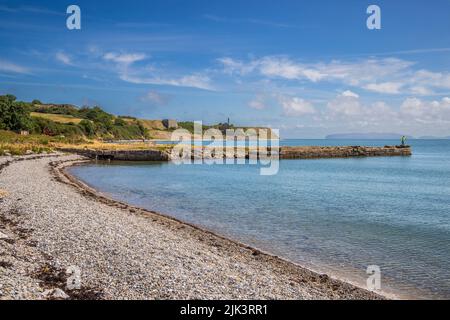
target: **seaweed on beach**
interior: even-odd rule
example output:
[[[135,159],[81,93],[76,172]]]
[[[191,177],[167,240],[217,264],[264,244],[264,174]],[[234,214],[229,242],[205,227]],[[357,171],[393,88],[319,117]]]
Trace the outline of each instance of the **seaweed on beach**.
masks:
[[[2,224],[4,226],[16,227],[18,224],[18,222],[13,220],[9,218],[4,215],[0,215],[0,224]]]
[[[66,275],[63,271],[59,270],[55,267],[50,264],[46,263],[32,275],[36,278],[41,281],[41,285],[45,288],[53,288],[57,287],[60,288],[65,286],[67,279]]]
[[[103,295],[104,295],[102,290],[97,290],[90,288],[86,288],[82,287],[81,289],[77,290],[69,290],[65,292],[70,296],[70,300],[99,300],[103,299]]]
[[[5,269],[12,269],[10,268],[14,265],[12,263],[5,261],[0,261],[0,267],[4,268]]]
[[[29,238],[31,234],[34,230],[33,229],[25,228],[17,228],[14,230],[16,234],[17,233],[20,239],[24,239],[24,240]]]

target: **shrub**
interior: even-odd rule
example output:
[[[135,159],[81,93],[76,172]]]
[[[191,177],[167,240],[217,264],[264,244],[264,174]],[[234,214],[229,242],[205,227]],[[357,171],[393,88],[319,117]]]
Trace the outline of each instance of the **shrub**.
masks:
[[[91,121],[87,120],[83,120],[78,124],[80,128],[81,128],[85,135],[91,137],[95,135],[95,127],[93,123]]]
[[[26,107],[21,103],[15,101],[16,97],[12,95],[6,95],[4,96],[0,96],[0,129],[11,130],[11,131],[30,130],[33,128],[33,122]]]
[[[127,124],[127,122],[121,118],[116,118],[114,121],[114,125],[117,126],[126,126]]]

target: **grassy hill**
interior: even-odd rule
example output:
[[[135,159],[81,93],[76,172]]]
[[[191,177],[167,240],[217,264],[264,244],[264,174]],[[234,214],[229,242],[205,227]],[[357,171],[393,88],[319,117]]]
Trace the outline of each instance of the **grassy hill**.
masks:
[[[138,119],[131,119],[126,121],[121,118],[106,112],[97,106],[77,108],[71,105],[43,104],[38,101],[28,102],[16,101],[15,97],[11,95],[0,96],[0,129],[15,131],[27,131],[34,134],[42,134],[50,136],[62,136],[70,138],[111,139],[139,139],[148,138],[148,131]]]
[[[66,123],[64,124],[71,123],[78,124],[84,119],[80,118],[77,118],[71,115],[58,114],[46,113],[36,112],[32,112],[30,113],[31,117],[38,117],[54,121],[55,122],[62,123]]]
[[[0,154],[20,154],[27,151],[44,151],[61,144],[88,144],[97,146],[106,140],[137,140],[148,139],[169,140],[174,129],[167,129],[161,120],[138,119],[130,116],[117,116],[106,112],[98,106],[81,108],[68,104],[44,104],[36,99],[31,102],[17,101],[13,95],[2,95],[0,99]],[[219,123],[215,125],[203,125],[203,131],[212,128],[218,129],[224,132],[226,128],[234,129],[233,125]],[[178,126],[194,133],[194,122],[178,122]],[[24,131],[29,132],[27,136],[16,134]]]

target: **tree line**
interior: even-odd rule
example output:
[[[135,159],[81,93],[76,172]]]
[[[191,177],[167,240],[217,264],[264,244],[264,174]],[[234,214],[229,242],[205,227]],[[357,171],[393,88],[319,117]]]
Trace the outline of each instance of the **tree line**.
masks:
[[[0,130],[6,130],[18,132],[25,131],[36,134],[42,134],[52,136],[79,137],[115,139],[134,139],[149,138],[148,130],[142,125],[141,121],[131,117],[118,117],[106,112],[98,106],[78,108],[70,105],[43,105],[40,101],[36,100],[29,102],[17,101],[15,96],[9,94],[0,96]],[[79,123],[72,122],[66,123],[62,123],[41,117],[33,117],[30,112],[48,113],[72,116],[72,117],[82,119]]]

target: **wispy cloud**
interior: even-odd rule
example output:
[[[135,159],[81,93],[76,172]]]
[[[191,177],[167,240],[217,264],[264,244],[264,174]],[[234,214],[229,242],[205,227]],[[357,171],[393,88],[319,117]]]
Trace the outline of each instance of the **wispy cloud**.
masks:
[[[134,28],[139,29],[161,27],[168,27],[172,26],[171,24],[167,23],[147,22],[119,22],[114,25],[120,28]]]
[[[209,77],[204,75],[199,74],[195,74],[183,76],[176,78],[166,78],[158,76],[150,77],[145,77],[129,74],[124,72],[119,78],[123,80],[131,83],[140,84],[165,85],[181,87],[187,87],[200,89],[213,91],[215,90],[211,84],[211,81]]]
[[[385,94],[431,94],[440,89],[450,89],[450,72],[435,72],[427,70],[418,70],[414,69],[416,62],[393,58],[378,59],[374,58],[345,61],[334,60],[327,62],[315,62],[309,63],[301,62],[285,56],[268,56],[246,61],[236,60],[229,57],[219,58],[218,62],[222,65],[224,74],[242,77],[257,75],[274,80],[286,80],[317,83],[326,81],[341,83],[373,92]]]
[[[55,56],[58,61],[66,65],[68,65],[72,66],[73,64],[71,57],[67,54],[61,51],[58,51]]]
[[[334,60],[330,62],[302,63],[285,56],[269,56],[258,59],[256,59],[246,62],[239,61],[228,57],[217,60],[223,64],[225,73],[236,73],[244,75],[253,72],[257,72],[264,76],[275,78],[282,78],[292,80],[308,80],[314,82],[322,80],[343,80],[352,83],[358,84],[362,82],[373,81],[382,76],[389,76],[406,69],[415,63],[394,58],[380,59],[371,59],[349,62]]]
[[[343,92],[342,93],[341,95],[345,97],[350,97],[359,98],[359,95],[358,94],[353,92],[349,90],[347,90]]]
[[[434,53],[441,53],[450,52],[450,48],[445,47],[443,48],[427,48],[415,49],[403,50],[384,52],[372,53],[368,53],[364,55],[371,56],[384,56],[405,55],[423,54]]]
[[[22,12],[39,14],[58,15],[63,16],[66,14],[65,11],[61,11],[61,12],[53,10],[48,9],[43,7],[31,6],[24,5],[15,7],[13,7],[5,5],[0,5],[0,11],[2,11],[10,13],[20,13]]]
[[[116,68],[120,79],[124,81],[136,84],[142,84],[163,85],[196,88],[206,90],[215,90],[211,84],[211,80],[207,75],[200,73],[196,73],[180,76],[162,76],[163,71],[157,69],[152,66],[140,67],[133,66],[134,63],[148,59],[148,55],[141,53],[121,53],[109,52],[102,56],[104,60],[116,63]]]
[[[12,73],[23,74],[29,74],[30,72],[30,70],[28,68],[15,64],[11,62],[0,59],[0,72]]]
[[[300,28],[297,26],[283,23],[265,20],[250,18],[241,19],[222,17],[211,14],[204,14],[203,17],[204,18],[211,21],[223,23],[243,23],[260,25],[279,28]]]
[[[397,94],[401,93],[400,89],[402,88],[404,84],[399,82],[384,82],[382,83],[371,83],[364,86],[364,88],[370,91],[381,93],[392,94]]]
[[[147,58],[147,55],[142,53],[125,53],[107,52],[103,57],[105,60],[114,62],[126,65],[129,65],[136,62],[141,61]]]

